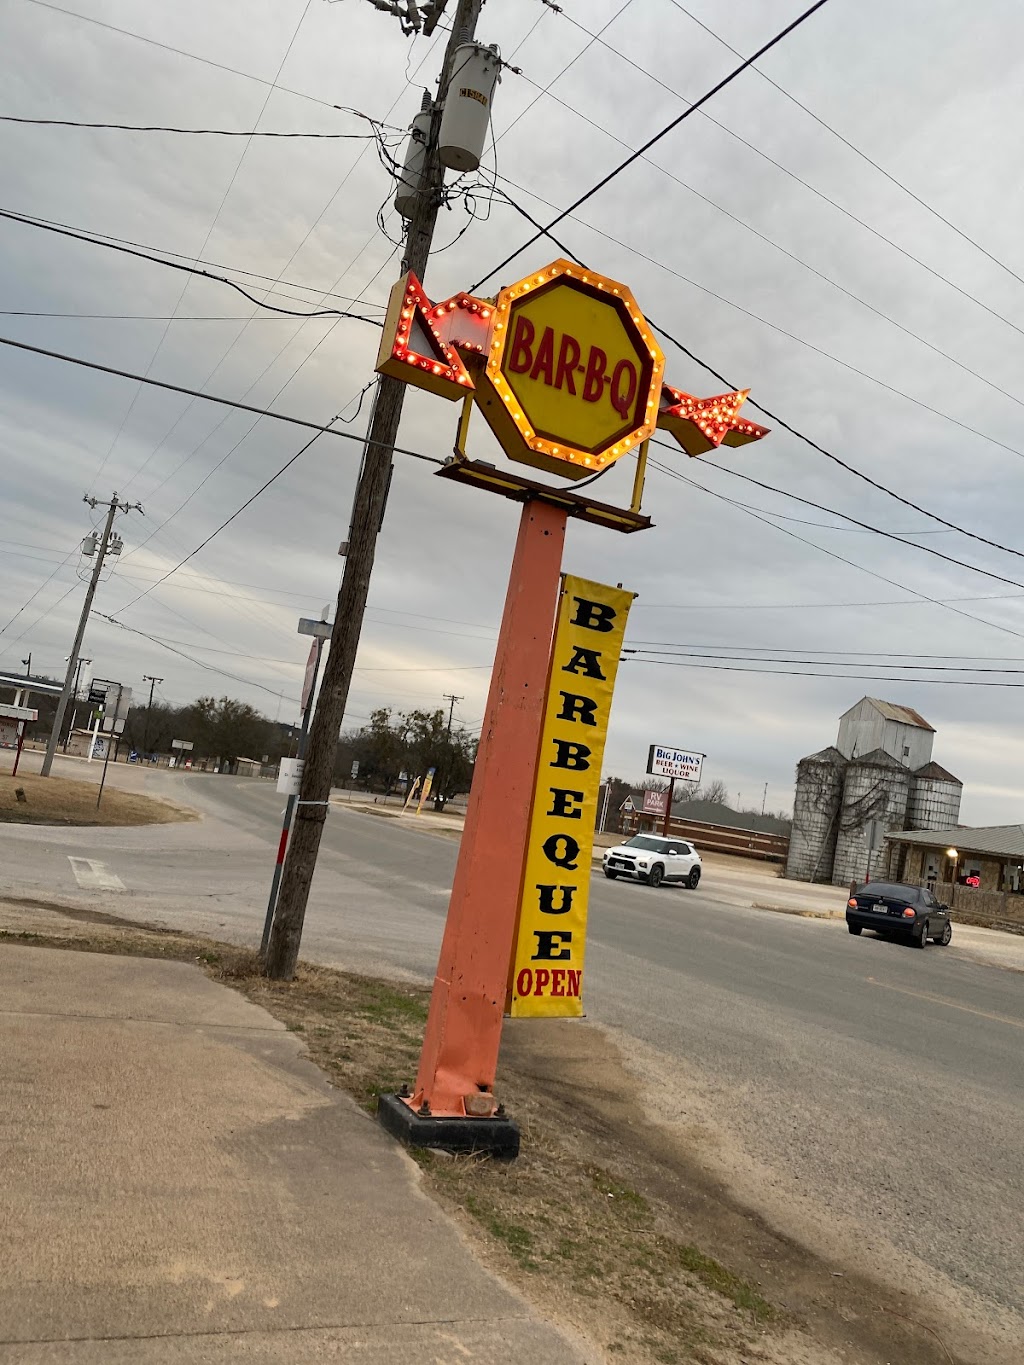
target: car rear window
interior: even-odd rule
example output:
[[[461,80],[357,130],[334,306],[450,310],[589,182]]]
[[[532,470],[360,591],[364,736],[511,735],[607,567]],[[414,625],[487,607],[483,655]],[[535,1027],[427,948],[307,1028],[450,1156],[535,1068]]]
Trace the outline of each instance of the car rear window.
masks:
[[[878,882],[870,882],[858,889],[856,895],[871,895],[917,902],[920,898],[921,894],[920,888],[907,885]]]

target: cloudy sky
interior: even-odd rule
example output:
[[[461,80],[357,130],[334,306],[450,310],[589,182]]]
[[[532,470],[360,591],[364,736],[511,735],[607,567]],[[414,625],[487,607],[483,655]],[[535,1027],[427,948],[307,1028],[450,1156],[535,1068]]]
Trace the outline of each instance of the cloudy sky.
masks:
[[[800,432],[892,491],[993,542],[1022,549],[1024,345],[1020,94],[1024,12],[1009,0],[834,1],[560,226],[558,236],[593,267],[629,283],[642,307],[702,358]],[[704,461],[661,449],[646,495],[657,528],[630,538],[571,523],[565,567],[637,591],[629,643],[705,656],[622,665],[605,771],[639,778],[652,740],[695,747],[744,804],[790,805],[795,759],[834,740],[839,715],[866,692],[917,707],[938,730],[934,756],[965,781],[963,819],[980,824],[1021,820],[1022,692],[1024,673],[963,671],[1024,668],[1024,559],[947,529],[878,491],[778,427],[766,441]],[[3,123],[1,207],[219,270],[277,305],[309,312],[325,303],[381,312],[399,261],[391,184],[358,110],[390,126],[395,144],[438,72],[445,34],[413,40],[365,0],[182,0],[170,7],[115,0],[7,0],[0,15],[1,114],[19,118],[356,135],[352,138],[271,140]],[[3,347],[0,386],[2,667],[61,672],[81,602],[79,540],[97,519],[81,495],[138,499],[146,510],[118,520],[126,548],[98,595],[96,607],[164,645],[94,618],[84,648],[97,674],[141,687],[143,673],[164,677],[158,695],[175,702],[227,691],[285,719],[295,718],[305,652],[295,622],[335,597],[360,446],[326,436],[168,581],[153,586],[262,485],[307,439],[300,429]],[[293,319],[256,308],[227,286],[9,220],[0,220],[0,335],[325,423],[340,411],[361,433],[379,330],[352,318]],[[478,32],[523,73],[504,72],[485,171],[534,216],[550,219],[736,65],[800,11],[785,0],[563,0],[560,14],[534,0],[488,0]],[[435,480],[429,466],[399,457],[347,717],[359,725],[374,707],[441,706],[444,692],[461,696],[457,717],[478,729],[516,526],[513,505]],[[428,281],[434,299],[476,282],[532,234],[522,217],[480,189],[472,222],[461,199],[442,214]],[[450,450],[456,409],[417,393],[407,402],[400,443],[435,456]],[[668,382],[706,396],[723,385],[666,342]],[[541,241],[488,285],[507,283],[559,254]],[[728,468],[833,509],[821,512],[732,477]],[[627,496],[631,470],[615,470],[602,482],[608,501]],[[903,537],[905,545],[841,521],[837,511]],[[471,453],[500,459],[478,420]]]

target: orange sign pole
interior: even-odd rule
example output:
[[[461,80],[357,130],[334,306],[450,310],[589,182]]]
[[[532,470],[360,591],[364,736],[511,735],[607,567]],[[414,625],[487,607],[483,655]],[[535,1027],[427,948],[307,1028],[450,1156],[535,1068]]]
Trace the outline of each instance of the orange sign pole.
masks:
[[[501,1035],[508,973],[514,942],[522,872],[545,701],[553,629],[558,602],[566,510],[532,498],[524,504],[501,626],[484,721],[414,1095],[406,1101],[417,1114],[438,1117],[488,1116],[497,1109],[492,1093]]]

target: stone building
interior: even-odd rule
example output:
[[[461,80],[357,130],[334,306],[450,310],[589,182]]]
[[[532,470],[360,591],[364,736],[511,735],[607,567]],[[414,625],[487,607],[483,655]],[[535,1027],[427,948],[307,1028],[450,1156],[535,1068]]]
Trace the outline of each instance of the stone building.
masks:
[[[866,696],[841,717],[836,744],[806,757],[798,762],[793,825],[785,875],[793,879],[842,885],[866,878],[882,832],[928,827],[934,830],[953,829],[958,822],[962,784],[931,758],[935,730],[913,709]]]

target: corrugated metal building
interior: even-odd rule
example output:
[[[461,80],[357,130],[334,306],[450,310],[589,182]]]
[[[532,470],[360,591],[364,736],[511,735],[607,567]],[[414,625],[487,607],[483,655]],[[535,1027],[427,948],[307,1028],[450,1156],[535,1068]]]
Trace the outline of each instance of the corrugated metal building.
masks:
[[[935,729],[914,709],[866,696],[841,716],[836,744],[798,762],[793,828],[785,876],[795,879],[844,885],[867,875],[873,821],[885,831],[898,831],[926,825],[933,830],[954,829],[959,817],[962,783],[931,758]]]

